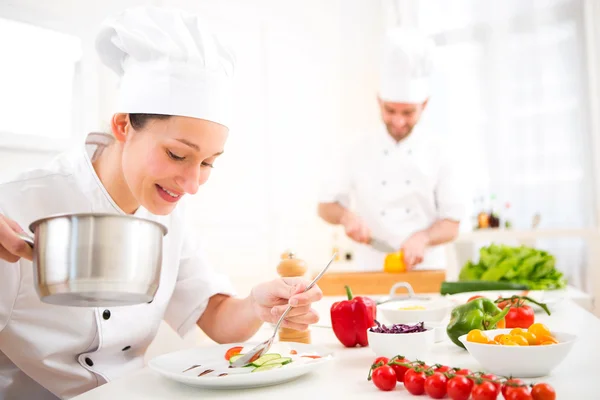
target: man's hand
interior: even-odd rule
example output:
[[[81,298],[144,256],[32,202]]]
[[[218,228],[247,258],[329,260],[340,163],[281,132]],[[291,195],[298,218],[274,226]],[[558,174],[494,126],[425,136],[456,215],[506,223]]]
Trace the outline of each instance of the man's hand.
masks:
[[[350,211],[345,211],[340,220],[340,223],[344,226],[346,235],[353,240],[359,243],[363,243],[365,244],[369,242],[371,237],[371,233],[366,223],[358,216]]]
[[[291,277],[278,279],[263,283],[256,286],[252,289],[250,296],[253,304],[253,308],[260,319],[265,322],[276,323],[289,305],[293,307],[284,320],[281,326],[300,331],[306,330],[310,324],[318,323],[319,317],[316,311],[311,308],[312,303],[320,300],[323,295],[318,285],[313,286],[308,292],[302,293],[310,282],[302,278]]]
[[[424,254],[426,249],[429,245],[430,241],[429,235],[425,231],[421,231],[415,233],[406,240],[402,245],[401,250],[403,251],[404,259],[407,270],[413,269],[417,265],[423,261]]]

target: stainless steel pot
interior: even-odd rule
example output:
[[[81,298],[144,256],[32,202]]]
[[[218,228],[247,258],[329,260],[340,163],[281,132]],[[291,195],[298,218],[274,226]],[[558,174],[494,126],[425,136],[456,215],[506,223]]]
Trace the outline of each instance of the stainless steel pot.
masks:
[[[60,305],[73,306],[98,307],[120,306],[144,303],[153,300],[159,285],[162,257],[163,238],[167,233],[167,228],[156,222],[131,216],[107,214],[65,214],[51,216],[37,220],[30,224],[30,229],[34,234],[33,238],[21,233],[21,238],[29,243],[33,249],[34,276],[37,293],[43,302]]]

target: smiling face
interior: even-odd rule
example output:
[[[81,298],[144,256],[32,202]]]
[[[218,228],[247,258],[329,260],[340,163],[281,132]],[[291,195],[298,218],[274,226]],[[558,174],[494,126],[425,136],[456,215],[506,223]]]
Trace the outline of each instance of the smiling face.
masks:
[[[194,118],[176,116],[165,119],[151,119],[141,127],[133,124],[127,114],[115,114],[112,122],[113,132],[118,141],[123,184],[114,197],[117,202],[127,213],[129,209],[135,209],[141,205],[153,214],[166,215],[172,212],[179,200],[186,194],[196,194],[200,185],[206,183],[217,158],[223,152],[228,133],[227,127],[210,121]]]
[[[399,141],[409,136],[421,117],[421,115],[427,104],[427,100],[423,103],[419,103],[415,104],[411,103],[399,103],[383,101],[379,99],[382,120],[386,126],[387,130],[391,137],[398,141]]]

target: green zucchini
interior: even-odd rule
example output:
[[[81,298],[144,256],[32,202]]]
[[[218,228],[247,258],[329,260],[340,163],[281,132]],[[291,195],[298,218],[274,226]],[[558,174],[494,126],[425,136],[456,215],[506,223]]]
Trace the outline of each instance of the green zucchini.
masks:
[[[283,367],[282,366],[282,364],[270,364],[268,365],[263,365],[255,368],[250,372],[259,372],[274,369]]]
[[[264,363],[263,365],[267,365],[278,364],[285,365],[291,362],[292,362],[292,358],[288,357],[281,357],[279,358],[270,360]]]
[[[261,366],[267,362],[276,359],[281,358],[281,355],[276,353],[269,353],[263,355],[250,364],[254,365],[255,367],[259,367]]]
[[[509,282],[472,280],[473,281],[446,281],[442,282],[440,292],[443,295],[450,294],[454,294],[466,292],[471,292],[493,290],[527,290],[529,289],[528,285]]]

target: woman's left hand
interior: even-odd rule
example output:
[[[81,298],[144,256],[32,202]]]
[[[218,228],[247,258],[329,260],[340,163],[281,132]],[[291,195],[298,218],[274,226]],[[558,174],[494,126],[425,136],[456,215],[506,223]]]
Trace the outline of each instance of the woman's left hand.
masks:
[[[312,287],[308,292],[303,293],[309,282],[302,278],[290,277],[278,279],[260,284],[253,288],[250,296],[252,300],[255,312],[262,321],[275,324],[290,304],[293,307],[286,317],[281,326],[292,329],[302,331],[307,329],[309,325],[318,322],[319,317],[316,311],[310,307],[312,303],[320,300],[323,295],[321,289],[316,285]]]

